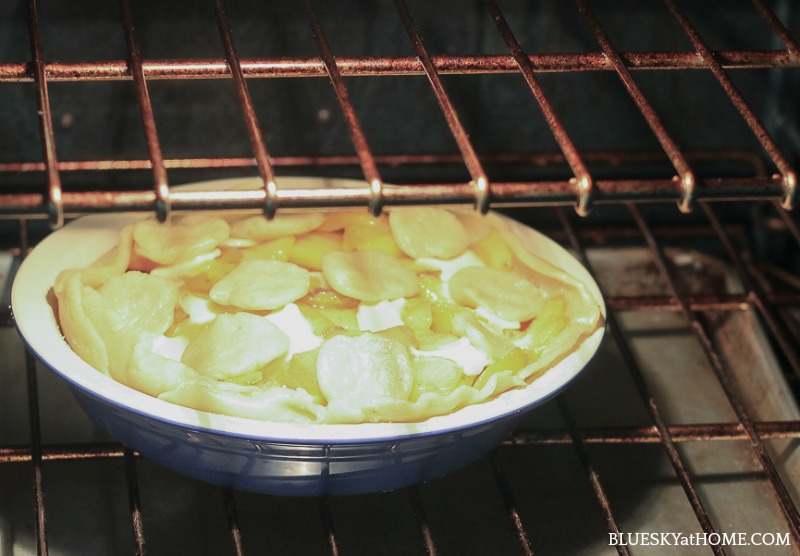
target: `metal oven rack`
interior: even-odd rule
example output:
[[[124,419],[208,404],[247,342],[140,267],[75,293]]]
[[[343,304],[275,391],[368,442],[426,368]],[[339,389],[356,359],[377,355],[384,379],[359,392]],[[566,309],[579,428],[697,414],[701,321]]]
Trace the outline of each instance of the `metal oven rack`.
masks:
[[[388,206],[425,203],[474,205],[477,209],[534,207],[555,217],[552,232],[592,268],[592,246],[620,241],[645,245],[663,288],[660,292],[631,295],[606,294],[610,338],[649,417],[647,425],[598,427],[578,423],[573,408],[563,396],[555,402],[562,426],[518,430],[488,463],[496,493],[502,500],[519,549],[527,555],[537,552],[537,537],[521,509],[521,498],[505,470],[506,455],[533,448],[544,454],[568,444],[578,459],[608,534],[623,531],[613,497],[598,466],[595,447],[660,445],[701,531],[711,535],[728,529],[709,509],[701,479],[682,447],[697,443],[744,443],[756,464],[762,487],[781,517],[778,527],[789,532],[795,551],[800,550],[800,517],[795,488],[768,445],[773,440],[800,438],[800,419],[764,420],[754,416],[716,338],[717,330],[709,314],[756,314],[788,384],[796,388],[800,372],[800,326],[793,310],[800,302],[797,278],[778,268],[757,263],[744,230],[721,216],[727,207],[760,201],[769,208],[771,226],[780,228],[796,250],[800,247],[800,227],[790,210],[797,198],[795,161],[740,92],[733,77],[738,70],[800,71],[800,44],[776,13],[787,5],[772,7],[765,0],[752,0],[752,18],[766,22],[777,48],[713,51],[678,0],[663,0],[667,12],[692,46],[687,51],[619,51],[590,0],[575,0],[576,8],[597,48],[587,53],[526,53],[497,2],[486,0],[484,10],[508,50],[498,54],[438,55],[428,47],[406,1],[395,0],[394,7],[414,54],[409,56],[336,57],[317,6],[310,0],[302,2],[319,55],[303,58],[241,58],[223,0],[212,2],[225,59],[148,59],[142,55],[131,1],[120,0],[120,15],[128,59],[97,62],[55,62],[44,59],[37,0],[28,0],[30,59],[0,63],[0,87],[13,81],[34,84],[37,111],[42,160],[0,161],[0,218],[19,221],[19,232],[2,236],[2,246],[19,259],[31,248],[30,221],[47,219],[53,227],[80,213],[110,211],[152,211],[163,221],[172,211],[217,208],[258,208],[271,217],[276,211],[321,207],[364,207],[376,214]],[[672,171],[659,176],[595,175],[589,168],[599,159],[614,168],[621,161],[637,159],[635,153],[583,152],[577,148],[540,80],[542,73],[606,72],[617,77],[668,160]],[[631,313],[677,314],[691,333],[732,411],[725,422],[686,423],[673,420],[650,382],[626,328],[625,316]],[[146,141],[147,159],[60,160],[50,100],[50,83],[81,82],[131,81]],[[231,80],[252,149],[252,157],[164,157],[149,90],[154,80]],[[271,156],[248,84],[257,79],[288,78],[328,78],[356,153],[351,156]],[[370,114],[359,114],[348,92],[347,77],[424,75],[457,147],[457,153],[390,154],[374,152],[361,124]],[[31,465],[37,552],[48,553],[48,529],[55,518],[48,511],[48,462],[96,461],[123,463],[134,551],[142,555],[148,546],[147,507],[141,500],[140,459],[123,446],[105,440],[63,444],[44,442],[35,360],[26,352],[28,404],[31,442],[0,446],[0,473],[12,466]],[[443,77],[479,74],[520,74],[535,101],[558,148],[558,153],[479,153]],[[672,135],[677,123],[662,118],[637,80],[638,72],[693,71],[711,75],[761,148],[755,155],[723,152],[697,153],[682,150]],[[666,244],[693,235],[713,239],[742,288],[735,292],[691,292]],[[170,171],[188,168],[198,170],[230,168],[259,173],[264,188],[253,192],[189,192],[171,188]],[[358,166],[364,178],[363,188],[309,192],[281,188],[275,169],[285,167],[334,169]],[[400,186],[385,184],[380,167],[406,164],[463,165],[470,179],[430,184],[420,179]],[[66,173],[144,172],[152,174],[142,188],[82,191],[61,186]],[[430,554],[442,550],[432,508],[418,487],[411,487],[401,504],[418,528],[418,547]],[[550,164],[567,166],[570,175],[563,179],[493,180],[487,165],[507,162],[535,167]],[[249,544],[237,493],[225,490],[221,505],[234,553],[244,553]],[[341,552],[336,500],[320,499],[316,524],[331,554]],[[645,203],[675,202],[681,211],[694,213],[685,230],[651,224]],[[703,175],[695,170],[695,160],[728,156],[754,162],[748,175]],[[623,209],[629,227],[594,227],[591,210],[604,204]],[[3,180],[17,176],[35,177],[40,187],[4,187]],[[11,314],[3,312],[2,326],[12,326]],[[723,546],[707,546],[714,553],[726,552]],[[630,553],[628,546],[615,547],[620,554]],[[583,219],[569,215],[571,205]]]

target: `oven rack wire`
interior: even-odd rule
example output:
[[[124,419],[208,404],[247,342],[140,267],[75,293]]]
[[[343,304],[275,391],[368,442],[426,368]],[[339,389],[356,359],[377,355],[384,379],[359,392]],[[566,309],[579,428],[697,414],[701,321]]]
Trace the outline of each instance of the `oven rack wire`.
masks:
[[[638,235],[647,245],[671,291],[669,295],[607,297],[609,313],[608,324],[611,338],[622,355],[640,397],[647,408],[652,422],[651,426],[577,427],[566,399],[560,395],[555,402],[567,429],[517,430],[504,443],[504,450],[532,446],[572,445],[606,520],[609,533],[620,534],[620,528],[601,476],[594,467],[587,445],[660,444],[665,451],[703,531],[708,534],[721,531],[708,515],[695,478],[676,447],[679,443],[747,441],[758,459],[775,502],[782,510],[795,547],[799,544],[797,508],[763,443],[772,439],[800,439],[800,421],[754,421],[748,414],[714,343],[710,340],[708,327],[699,316],[707,312],[735,312],[754,310],[759,313],[785,359],[785,371],[795,385],[800,378],[800,360],[797,349],[800,344],[800,330],[785,309],[789,305],[800,305],[800,292],[775,294],[770,289],[773,282],[760,269],[745,262],[752,255],[748,247],[734,248],[729,253],[739,276],[748,288],[741,294],[687,295],[680,280],[668,266],[662,245],[672,237],[668,229],[654,229],[643,219],[636,205],[628,203],[627,207],[636,220],[637,229],[624,231],[626,235]],[[664,311],[682,313],[706,355],[737,418],[731,422],[688,424],[670,424],[646,380],[629,341],[617,319],[623,312]],[[146,541],[136,468],[137,454],[115,442],[91,442],[67,444],[43,444],[41,438],[36,364],[32,355],[26,351],[31,444],[0,447],[0,464],[28,463],[32,464],[38,547],[40,554],[48,554],[44,463],[54,461],[123,460],[130,507],[130,520],[136,554],[146,554]],[[522,520],[499,458],[492,456],[490,460],[497,488],[504,501],[522,553],[535,554],[536,544]],[[614,232],[578,229],[566,210],[556,206],[556,214],[562,227],[561,235],[591,269],[586,253],[587,240],[614,237]],[[408,487],[406,491],[427,554],[437,554],[435,535],[432,531],[417,487]],[[222,499],[234,554],[244,554],[245,541],[240,531],[235,493],[229,489],[222,489]],[[320,519],[331,554],[339,554],[334,516],[325,497],[318,500]],[[721,224],[712,207],[700,202],[709,224],[704,230],[727,247],[737,234]],[[20,236],[20,254],[28,250],[23,220]],[[616,546],[620,554],[629,554],[628,546]],[[715,553],[724,553],[724,547],[710,546]],[[4,325],[9,326],[12,320],[4,319]],[[800,237],[794,238],[800,248]]]
[[[417,55],[397,58],[335,58],[311,0],[303,2],[321,55],[315,59],[239,58],[222,0],[213,1],[227,60],[142,60],[128,0],[120,2],[129,59],[123,61],[63,63],[43,60],[37,0],[29,0],[30,63],[0,63],[0,82],[32,81],[36,87],[43,160],[0,163],[0,176],[22,173],[43,173],[47,186],[43,192],[7,193],[0,190],[0,216],[21,222],[15,254],[23,258],[30,248],[27,220],[46,218],[56,227],[77,213],[126,210],[153,211],[162,221],[174,210],[213,208],[259,208],[269,216],[282,209],[362,205],[377,214],[385,206],[421,203],[471,203],[480,211],[496,206],[553,205],[562,237],[587,266],[586,237],[602,237],[605,231],[579,229],[563,206],[572,205],[584,216],[594,203],[622,204],[636,223],[631,235],[645,242],[670,290],[661,296],[608,297],[610,335],[622,354],[651,419],[652,426],[595,429],[577,428],[564,397],[556,402],[567,427],[564,431],[518,431],[505,443],[508,449],[521,445],[573,445],[611,533],[621,532],[615,513],[586,445],[601,443],[658,443],[664,448],[702,529],[709,534],[718,530],[676,445],[680,442],[746,440],[758,460],[796,546],[800,545],[800,514],[764,445],[764,439],[800,437],[800,421],[757,422],[749,416],[700,315],[704,312],[753,310],[761,317],[782,355],[787,376],[800,379],[800,331],[785,308],[800,303],[800,294],[773,290],[773,279],[752,262],[753,257],[734,242],[710,201],[768,200],[800,249],[800,233],[795,219],[787,211],[796,201],[796,171],[728,77],[728,72],[743,68],[800,68],[800,46],[763,0],[752,0],[786,50],[712,52],[674,0],[664,1],[696,48],[690,52],[617,52],[587,0],[575,0],[601,51],[584,54],[551,55],[524,53],[494,1],[485,2],[509,49],[509,55],[433,56],[426,48],[405,2],[394,2]],[[484,169],[485,158],[477,154],[439,76],[487,72],[520,73],[525,79],[562,151],[556,158],[570,166],[574,176],[567,181],[493,182]],[[620,78],[672,164],[676,175],[659,179],[595,179],[586,169],[587,154],[577,151],[537,81],[538,72],[610,71]],[[639,69],[710,71],[753,133],[776,172],[760,171],[753,178],[696,178],[689,154],[680,150],[636,83],[634,73]],[[615,317],[625,311],[668,311],[681,313],[702,347],[737,417],[734,422],[671,426],[664,416]],[[47,86],[51,81],[132,80],[150,155],[147,159],[59,161]],[[253,158],[212,158],[164,159],[148,92],[147,81],[159,79],[229,79],[233,80],[253,151]],[[390,156],[374,154],[365,138],[342,77],[354,75],[414,75],[426,75],[459,149],[459,155]],[[273,77],[327,77],[334,89],[357,153],[351,157],[270,157],[248,92],[247,79]],[[676,230],[654,229],[640,213],[639,202],[677,202],[683,211],[698,207],[706,226],[724,248],[746,290],[740,295],[690,295],[668,265],[663,245]],[[26,353],[31,434],[30,446],[0,446],[0,464],[31,462],[38,552],[48,554],[47,526],[43,461],[124,459],[134,546],[139,555],[147,551],[134,453],[116,443],[43,445],[40,431],[38,390],[34,357]],[[362,189],[312,193],[279,189],[274,168],[295,165],[360,165],[366,182]],[[220,168],[257,168],[264,187],[258,192],[197,193],[170,189],[167,171],[174,168]],[[381,163],[463,163],[471,181],[395,187],[384,184],[377,168]],[[144,191],[63,192],[60,174],[73,171],[101,172],[111,170],[152,170],[152,187]],[[524,555],[536,552],[536,542],[521,519],[499,459],[491,459],[495,478]],[[416,486],[406,490],[427,554],[436,554],[436,537]],[[234,553],[245,553],[234,492],[224,488],[222,498]],[[328,499],[319,499],[319,514],[331,554],[339,554],[335,523]],[[0,325],[11,326],[11,316],[5,311]],[[630,553],[626,546],[617,546],[620,555]],[[526,160],[545,158],[549,155],[529,155]]]
[[[129,1],[119,2],[128,60],[62,63],[44,61],[37,1],[28,0],[31,62],[0,62],[0,82],[33,81],[37,92],[37,109],[43,162],[6,162],[0,165],[0,175],[32,172],[45,173],[46,191],[0,192],[0,218],[47,218],[54,227],[63,224],[64,217],[91,211],[152,211],[163,221],[172,210],[197,210],[211,207],[261,209],[270,217],[280,208],[352,207],[365,206],[374,214],[387,205],[434,203],[443,204],[472,204],[483,213],[491,206],[550,205],[574,204],[579,214],[587,214],[593,203],[675,201],[684,213],[692,210],[695,200],[779,199],[784,208],[793,208],[797,194],[797,171],[729,76],[732,70],[748,68],[796,68],[800,66],[800,44],[763,0],[751,0],[784,49],[713,52],[676,0],[663,1],[694,49],[687,52],[619,52],[586,0],[575,0],[577,10],[586,22],[598,46],[599,52],[568,54],[531,54],[524,51],[495,0],[485,0],[487,9],[508,49],[509,55],[435,56],[428,50],[406,2],[395,0],[396,10],[414,50],[415,57],[336,58],[311,0],[303,3],[319,52],[319,58],[271,59],[241,59],[222,0],[213,2],[226,60],[143,60]],[[332,86],[356,152],[354,159],[364,175],[364,188],[310,192],[279,188],[274,167],[303,160],[274,160],[270,156],[247,84],[247,78],[327,77]],[[380,160],[371,149],[345,84],[344,76],[425,75],[458,148],[460,161],[470,175],[468,183],[415,183],[413,187],[395,187],[384,183],[378,168]],[[491,180],[441,79],[442,74],[499,73],[518,73],[525,79],[573,176],[565,180],[504,182]],[[616,73],[674,169],[674,175],[656,179],[598,179],[593,177],[536,76],[540,72],[573,72],[578,71],[607,71]],[[755,177],[700,177],[634,78],[635,70],[699,70],[711,73],[756,140],[776,172]],[[59,161],[48,89],[49,81],[133,80],[149,158],[129,161],[86,160],[65,162]],[[233,81],[254,157],[164,159],[148,87],[148,79],[224,79]],[[223,167],[257,168],[263,187],[257,192],[203,193],[171,190],[167,170],[171,168],[218,168]],[[153,186],[145,190],[96,192],[64,191],[61,172],[151,169]]]

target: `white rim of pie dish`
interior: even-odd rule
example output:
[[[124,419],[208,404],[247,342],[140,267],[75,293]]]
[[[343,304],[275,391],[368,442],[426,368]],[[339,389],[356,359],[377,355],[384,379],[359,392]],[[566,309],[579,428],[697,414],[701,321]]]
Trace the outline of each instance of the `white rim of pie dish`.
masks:
[[[86,267],[117,244],[121,227],[150,216],[145,213],[118,213],[86,216],[75,220],[49,235],[32,250],[18,270],[12,289],[12,310],[19,333],[36,357],[75,387],[120,408],[166,423],[193,430],[202,430],[226,436],[291,444],[347,444],[385,442],[405,438],[444,434],[499,420],[546,401],[559,393],[578,376],[597,351],[604,333],[602,326],[583,341],[574,351],[527,386],[507,391],[487,401],[466,406],[449,414],[409,423],[301,424],[264,421],[229,416],[191,409],[161,400],[124,385],[96,370],[77,355],[64,340],[48,297],[57,274],[64,269]],[[585,285],[597,303],[605,319],[606,309],[599,288],[587,270],[564,248],[540,233],[511,219],[505,219],[530,251],[566,271]],[[279,179],[279,184],[293,189],[323,187],[363,187],[363,181],[287,177]],[[219,191],[251,182],[261,183],[257,178],[238,178],[209,181],[185,186],[197,190]]]

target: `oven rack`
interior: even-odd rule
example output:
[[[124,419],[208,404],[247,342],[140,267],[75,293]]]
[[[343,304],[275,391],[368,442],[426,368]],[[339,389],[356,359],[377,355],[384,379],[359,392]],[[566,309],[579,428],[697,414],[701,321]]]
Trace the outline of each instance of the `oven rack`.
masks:
[[[668,283],[667,295],[607,296],[609,334],[626,364],[632,380],[653,424],[648,426],[578,427],[564,395],[555,400],[566,429],[516,430],[501,449],[512,450],[533,446],[572,445],[604,517],[609,533],[621,533],[615,512],[589,450],[589,445],[661,444],[704,533],[719,533],[721,525],[710,518],[698,486],[698,477],[688,468],[678,445],[682,443],[746,441],[759,463],[775,504],[781,509],[795,549],[800,548],[800,521],[795,503],[764,444],[773,439],[800,439],[800,421],[756,421],[749,415],[702,315],[716,312],[731,313],[753,310],[761,317],[782,357],[787,379],[796,386],[800,377],[800,327],[786,308],[800,305],[800,289],[795,282],[790,292],[773,290],[783,281],[750,262],[753,254],[740,231],[723,224],[710,204],[699,203],[707,223],[690,231],[650,227],[635,204],[625,205],[637,225],[633,228],[580,229],[562,207],[553,208],[562,228],[554,234],[567,242],[591,270],[591,265],[586,255],[587,244],[609,242],[620,237],[635,237],[647,245],[661,277]],[[712,368],[737,419],[731,422],[670,424],[646,379],[618,317],[631,312],[671,312],[683,315]],[[45,461],[123,460],[130,506],[130,522],[136,554],[146,554],[147,541],[137,475],[137,455],[118,443],[94,442],[71,444],[43,444],[41,438],[36,364],[32,355],[26,352],[31,445],[0,446],[0,465],[28,462],[32,465],[38,553],[48,554]],[[667,259],[663,244],[681,236],[711,235],[723,246],[746,290],[739,294],[689,295]],[[535,554],[537,542],[520,516],[501,461],[496,455],[489,458],[498,490],[504,502],[522,554]],[[405,489],[426,553],[437,554],[436,531],[431,528],[418,486]],[[247,541],[240,528],[235,492],[222,488],[222,498],[233,552],[242,555]],[[319,518],[330,554],[340,554],[331,499],[318,499]],[[774,211],[800,248],[797,224],[775,203]],[[20,233],[19,253],[27,252],[26,234]],[[630,554],[628,546],[616,546],[619,554]],[[710,546],[714,554],[726,553],[722,546]]]
[[[760,316],[778,349],[789,380],[796,384],[800,375],[800,329],[787,308],[800,304],[800,288],[778,289],[775,284],[787,282],[765,272],[720,217],[710,201],[772,200],[775,216],[800,249],[800,233],[796,219],[786,211],[796,199],[796,171],[726,75],[739,69],[800,68],[799,44],[762,0],[752,1],[786,48],[772,51],[709,51],[675,1],[665,2],[697,48],[688,52],[617,52],[585,0],[575,2],[597,40],[601,51],[583,54],[531,54],[522,51],[493,1],[486,4],[509,46],[509,55],[435,56],[426,49],[404,2],[395,2],[416,50],[416,57],[378,58],[339,58],[331,51],[311,1],[305,2],[310,24],[317,38],[321,57],[296,59],[239,58],[221,0],[214,1],[227,60],[145,60],[140,56],[128,0],[121,1],[129,58],[123,61],[53,63],[43,59],[36,0],[29,0],[31,63],[0,63],[0,87],[3,82],[32,82],[36,85],[43,161],[0,162],[0,178],[17,174],[44,175],[42,191],[5,192],[0,185],[0,218],[20,219],[19,235],[12,253],[23,258],[31,246],[28,220],[47,218],[55,226],[78,213],[131,210],[152,211],[164,220],[172,210],[215,208],[257,208],[269,215],[284,209],[347,206],[369,207],[375,213],[385,206],[421,203],[469,203],[479,208],[551,205],[560,227],[555,233],[587,262],[586,243],[615,236],[616,230],[591,229],[578,224],[561,206],[575,205],[583,217],[596,202],[622,205],[636,225],[620,232],[647,245],[669,288],[662,296],[608,297],[610,337],[623,356],[653,424],[647,427],[577,428],[565,398],[556,402],[567,429],[554,431],[518,430],[503,447],[572,445],[578,456],[610,532],[620,533],[617,516],[587,447],[592,444],[653,443],[664,448],[702,530],[710,534],[721,528],[708,513],[694,475],[675,446],[685,442],[746,440],[760,463],[770,491],[784,515],[795,546],[800,546],[800,520],[796,506],[764,445],[765,439],[800,439],[800,421],[754,421],[744,407],[701,316],[705,313],[752,310]],[[595,179],[586,169],[587,158],[613,159],[618,153],[581,153],[573,144],[536,80],[537,72],[608,71],[619,76],[674,167],[675,174],[656,179]],[[757,170],[749,177],[697,177],[691,164],[692,154],[679,148],[637,85],[633,74],[643,70],[694,70],[711,72],[760,143],[772,170]],[[700,343],[737,417],[733,422],[687,425],[670,423],[647,383],[616,315],[644,311],[681,313]],[[253,146],[253,158],[200,158],[164,159],[148,93],[147,81],[161,79],[232,79]],[[133,81],[149,151],[147,160],[59,160],[49,104],[48,82]],[[547,118],[562,151],[555,155],[532,154],[484,155],[476,153],[438,75],[485,73],[521,73]],[[342,78],[354,75],[396,76],[426,75],[461,152],[448,155],[375,155],[365,138]],[[349,157],[270,157],[249,94],[246,80],[273,77],[329,78],[348,122],[356,154]],[[32,467],[37,546],[41,554],[48,553],[46,478],[42,462],[73,460],[124,460],[133,544],[138,555],[146,552],[147,540],[137,474],[137,455],[115,443],[43,444],[40,430],[37,373],[32,354],[26,353],[31,433],[30,445],[0,446],[0,466],[29,461]],[[663,244],[685,231],[654,227],[641,215],[640,203],[675,202],[685,211],[698,206],[704,229],[722,245],[746,289],[740,294],[695,295],[688,293],[667,262]],[[191,193],[171,188],[168,169],[256,168],[265,186],[258,192]],[[274,168],[359,166],[366,186],[354,190],[313,193],[282,189]],[[472,179],[464,183],[417,183],[394,187],[384,183],[377,168],[382,164],[462,164]],[[106,171],[152,171],[151,183],[132,191],[75,192],[62,189],[61,173]],[[483,168],[490,159],[567,164],[575,175],[570,180],[495,182]],[[492,458],[492,469],[522,553],[536,553],[537,542],[519,513],[500,460]],[[437,554],[436,536],[417,486],[406,490],[426,554]],[[223,489],[222,498],[233,552],[243,555],[248,538],[242,534],[235,492]],[[319,517],[330,553],[339,554],[335,516],[328,499],[319,499]],[[1,311],[0,326],[12,326],[10,315]]]
[[[339,58],[334,54],[312,0],[302,1],[319,53],[319,58],[240,58],[223,0],[214,0],[215,15],[226,59],[145,60],[141,55],[130,0],[121,0],[121,21],[127,48],[127,59],[95,62],[51,62],[44,59],[37,1],[28,0],[30,62],[0,62],[0,83],[33,81],[36,88],[38,123],[43,156],[42,161],[13,161],[0,163],[0,176],[43,172],[46,186],[36,191],[0,191],[0,218],[47,218],[54,227],[63,224],[65,216],[94,211],[154,211],[161,221],[173,210],[197,210],[211,207],[260,209],[269,217],[279,209],[367,206],[376,215],[385,206],[428,203],[473,205],[483,213],[491,206],[552,205],[574,204],[579,214],[586,214],[594,203],[676,201],[683,212],[691,211],[696,200],[778,199],[787,210],[795,204],[797,175],[793,164],[734,83],[730,74],[738,69],[800,68],[800,44],[764,0],[752,0],[754,12],[767,22],[780,49],[713,51],[677,0],[663,0],[667,9],[692,46],[692,51],[619,52],[587,0],[574,0],[599,49],[595,52],[547,54],[526,53],[495,0],[486,0],[486,9],[508,49],[508,54],[435,56],[427,47],[404,0],[393,2],[414,51],[415,56]],[[281,188],[274,169],[284,164],[316,165],[345,162],[341,160],[271,159],[247,83],[248,79],[327,77],[332,86],[356,153],[350,161],[360,166],[365,185],[358,189],[308,192]],[[345,76],[401,76],[425,75],[459,151],[458,158],[471,178],[463,183],[414,183],[414,188],[385,185],[378,164],[386,160],[375,153],[367,140],[344,80]],[[492,180],[440,76],[447,74],[467,75],[481,73],[518,73],[524,78],[572,175],[568,180]],[[577,148],[536,76],[539,72],[608,71],[617,75],[675,172],[659,178],[598,179],[588,170],[584,154]],[[638,70],[696,70],[710,73],[757,141],[774,171],[756,177],[700,176],[669,130],[673,123],[663,121],[633,76]],[[59,160],[47,83],[62,81],[96,82],[111,80],[132,80],[148,150],[147,160]],[[252,149],[253,158],[164,158],[148,87],[149,80],[230,79],[233,83]],[[167,170],[175,168],[256,168],[264,186],[259,191],[230,193],[173,191]],[[130,191],[78,192],[62,188],[61,173],[76,171],[102,172],[112,170],[148,169],[152,172],[152,185]]]

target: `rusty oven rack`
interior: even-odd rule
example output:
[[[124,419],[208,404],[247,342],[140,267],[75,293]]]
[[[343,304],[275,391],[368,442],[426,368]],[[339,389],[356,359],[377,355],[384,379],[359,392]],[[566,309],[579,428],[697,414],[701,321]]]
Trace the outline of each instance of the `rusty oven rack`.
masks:
[[[509,55],[434,56],[429,52],[405,2],[395,1],[397,11],[415,52],[415,57],[336,59],[311,1],[303,2],[321,57],[314,59],[240,59],[223,3],[214,1],[217,23],[226,54],[226,60],[142,60],[129,2],[120,2],[128,57],[127,61],[51,63],[43,59],[37,2],[28,2],[31,63],[0,63],[0,82],[34,81],[44,162],[13,162],[0,164],[0,173],[46,172],[47,192],[0,193],[0,217],[47,217],[54,226],[63,223],[64,216],[88,211],[153,210],[163,220],[172,209],[233,208],[259,208],[270,216],[279,208],[303,208],[319,206],[367,206],[376,214],[385,205],[424,203],[472,203],[483,212],[491,206],[575,203],[578,213],[585,214],[593,202],[648,201],[676,200],[683,211],[689,211],[697,199],[780,199],[783,206],[791,209],[796,199],[796,171],[729,76],[729,70],[741,68],[796,68],[800,63],[800,44],[763,0],[752,1],[786,50],[713,52],[675,0],[664,0],[667,7],[694,47],[692,52],[619,53],[586,0],[575,0],[601,51],[594,53],[539,55],[525,53],[495,1],[486,1],[487,8],[509,50]],[[313,193],[278,188],[274,170],[276,163],[307,163],[328,164],[336,160],[271,160],[247,84],[247,78],[328,76],[349,131],[365,181],[364,188]],[[385,185],[344,81],[346,75],[426,75],[471,179],[468,183],[418,184],[409,189]],[[516,71],[523,76],[574,176],[566,181],[491,182],[439,74],[472,74]],[[535,75],[539,72],[569,72],[589,70],[613,71],[619,77],[674,169],[675,175],[660,179],[623,179],[597,180],[592,176]],[[777,171],[771,176],[743,178],[700,178],[633,77],[633,71],[643,69],[667,70],[686,69],[710,71]],[[119,161],[94,160],[59,162],[48,93],[49,81],[95,81],[124,79],[133,80],[149,156],[147,160]],[[208,158],[164,159],[147,83],[150,79],[222,79],[232,77],[253,152],[253,159]],[[264,185],[261,191],[214,194],[171,190],[167,173],[169,168],[250,167],[256,167]],[[62,191],[61,173],[77,170],[143,169],[152,169],[152,189],[101,194]]]
[[[22,258],[30,247],[27,220],[46,218],[56,227],[77,213],[128,210],[154,211],[162,221],[174,210],[213,208],[259,208],[269,216],[282,209],[364,205],[377,214],[385,206],[421,203],[470,203],[483,212],[492,206],[554,205],[562,237],[589,267],[585,240],[606,232],[579,229],[562,206],[574,205],[583,217],[594,203],[622,203],[635,223],[633,235],[646,243],[670,289],[664,296],[608,297],[610,334],[627,363],[634,382],[652,420],[652,426],[609,429],[578,429],[562,396],[557,403],[567,428],[563,431],[516,431],[505,446],[567,444],[574,446],[611,533],[620,531],[613,509],[586,445],[594,443],[658,443],[663,447],[704,532],[718,530],[676,445],[681,442],[746,439],[760,464],[796,546],[800,544],[800,514],[763,442],[771,438],[800,438],[800,421],[755,422],[748,414],[700,315],[704,312],[753,310],[761,317],[784,358],[787,375],[800,379],[800,331],[785,307],[800,304],[800,294],[774,291],[771,280],[736,243],[709,201],[765,200],[774,202],[776,214],[800,249],[800,228],[787,210],[796,202],[796,172],[727,74],[739,68],[800,68],[800,45],[762,0],[752,1],[786,49],[770,51],[711,51],[675,0],[663,0],[694,46],[691,52],[618,52],[586,0],[575,0],[601,50],[583,54],[533,54],[524,52],[494,0],[486,0],[487,8],[509,50],[509,55],[434,56],[428,51],[404,1],[396,0],[396,8],[415,51],[415,57],[381,58],[335,58],[311,0],[303,1],[320,52],[319,59],[240,59],[222,0],[213,1],[226,60],[144,60],[140,53],[129,0],[120,1],[128,58],[124,61],[60,63],[43,60],[37,1],[29,0],[30,63],[0,63],[0,82],[31,81],[36,85],[43,162],[5,162],[0,165],[0,177],[16,173],[44,173],[47,187],[43,192],[5,193],[0,188],[0,217],[20,220],[19,242],[14,252]],[[521,73],[539,105],[573,175],[568,181],[492,182],[441,80],[440,74]],[[612,71],[619,77],[672,164],[676,175],[658,179],[594,179],[538,82],[537,72]],[[697,178],[687,154],[679,148],[633,78],[638,69],[667,70],[677,69],[710,71],[760,144],[777,173],[761,172],[749,178]],[[615,315],[624,311],[668,311],[681,313],[699,342],[734,411],[736,422],[670,426],[647,384]],[[143,160],[86,160],[65,162],[58,160],[47,83],[57,81],[133,80],[150,158]],[[208,158],[164,159],[146,83],[156,79],[229,79],[233,80],[253,151],[253,158]],[[373,154],[342,78],[352,75],[410,75],[426,75],[459,150],[459,155],[390,156]],[[248,79],[273,77],[328,77],[335,92],[357,154],[353,157],[270,157],[247,86]],[[652,227],[643,216],[637,203],[675,201],[684,212],[698,205],[706,226],[722,245],[747,291],[734,295],[689,295],[667,261],[662,242],[677,232]],[[32,462],[38,550],[48,552],[42,461],[124,458],[135,552],[144,554],[146,546],[134,453],[117,444],[95,443],[44,446],[41,440],[35,361],[27,352],[31,445],[0,447],[0,463]],[[315,192],[279,189],[274,167],[284,165],[348,165],[359,164],[366,182],[362,189]],[[203,193],[172,190],[167,175],[171,168],[222,168],[257,168],[264,187],[258,192]],[[379,163],[459,162],[469,170],[470,182],[392,186],[384,184],[378,169]],[[152,186],[146,190],[68,193],[61,188],[61,173],[74,171],[143,170],[152,170]],[[495,477],[523,553],[532,554],[536,546],[521,518],[499,460],[492,460]],[[428,554],[436,553],[436,541],[416,486],[406,490]],[[234,553],[244,553],[234,493],[225,489],[223,499]],[[319,511],[330,552],[339,553],[337,538],[328,500],[319,500]],[[621,554],[628,554],[627,546],[616,547]],[[6,313],[1,324],[12,324]]]

